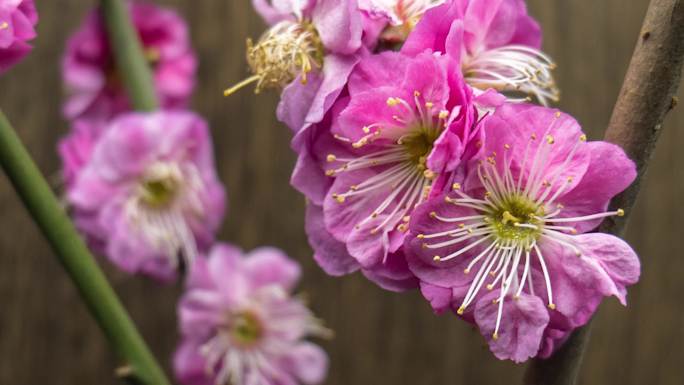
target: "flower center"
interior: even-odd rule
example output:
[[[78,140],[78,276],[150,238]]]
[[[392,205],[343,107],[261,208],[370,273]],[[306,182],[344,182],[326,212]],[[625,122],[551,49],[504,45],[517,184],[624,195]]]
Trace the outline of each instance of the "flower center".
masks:
[[[416,129],[412,130],[411,134],[404,137],[398,142],[404,149],[409,158],[409,161],[414,163],[419,169],[424,170],[426,169],[425,163],[427,157],[432,150],[434,142],[438,138],[440,131],[430,127],[424,127],[420,126]]]
[[[544,217],[544,210],[529,199],[519,194],[514,194],[506,198],[498,205],[485,217],[485,221],[489,221],[493,231],[497,238],[504,241],[520,242],[524,244],[532,244],[541,234],[541,228],[542,222],[537,218]]]
[[[251,39],[247,39],[247,61],[253,75],[223,92],[226,97],[247,85],[256,82],[255,92],[259,93],[262,89],[279,89],[284,87],[301,75],[301,83],[306,85],[308,73],[315,69],[319,69],[323,66],[324,48],[317,31],[310,22],[302,20],[297,22],[289,21],[283,21],[275,25],[265,32],[255,45]]]
[[[165,178],[159,178],[144,180],[141,185],[142,195],[142,200],[151,207],[163,207],[169,205],[176,195],[178,188],[178,181],[170,177]]]
[[[263,328],[259,320],[256,315],[249,311],[245,311],[236,314],[230,317],[230,321],[229,333],[234,342],[238,345],[243,346],[251,346],[259,340],[263,334]]]

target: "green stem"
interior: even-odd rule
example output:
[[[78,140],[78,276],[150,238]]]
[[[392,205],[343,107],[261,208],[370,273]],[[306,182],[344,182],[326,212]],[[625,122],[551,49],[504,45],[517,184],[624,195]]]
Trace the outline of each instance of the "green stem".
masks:
[[[120,0],[101,0],[102,10],[109,36],[109,40],[114,52],[118,74],[122,77],[132,104],[137,111],[152,111],[158,109],[158,104],[152,74],[136,31],[131,21],[126,4]]]
[[[53,249],[59,260],[75,284],[82,298],[111,343],[118,353],[132,369],[131,375],[138,379],[140,383],[151,385],[163,385],[170,384],[108,282],[47,183],[1,110],[0,111],[0,163],[19,196]]]

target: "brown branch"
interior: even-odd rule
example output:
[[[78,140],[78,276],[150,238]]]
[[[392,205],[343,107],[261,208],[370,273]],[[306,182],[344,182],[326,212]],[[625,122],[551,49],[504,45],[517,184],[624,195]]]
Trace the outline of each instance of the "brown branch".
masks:
[[[638,171],[637,179],[629,188],[612,200],[611,207],[624,209],[627,214],[623,217],[614,217],[606,221],[600,226],[600,231],[621,236],[628,217],[635,202],[643,178],[661,132],[662,123],[667,113],[676,106],[678,99],[674,96],[680,83],[684,53],[684,0],[651,0],[624,82],[605,135],[605,140],[622,146],[631,159],[635,161]],[[584,352],[590,335],[590,325],[586,325],[573,333],[568,341],[549,360],[534,360],[527,369],[524,380],[524,385],[575,385]]]

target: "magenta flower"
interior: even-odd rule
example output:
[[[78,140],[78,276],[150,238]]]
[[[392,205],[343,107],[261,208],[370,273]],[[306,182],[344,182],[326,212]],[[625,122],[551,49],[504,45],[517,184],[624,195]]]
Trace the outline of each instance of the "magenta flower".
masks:
[[[245,255],[238,249],[222,243],[213,248],[208,258],[198,258],[188,280],[187,290],[180,302],[178,310],[182,341],[176,353],[174,361],[175,371],[180,382],[185,385],[252,384],[256,385],[319,384],[324,380],[328,364],[326,354],[320,347],[304,340],[307,336],[328,334],[301,299],[291,296],[291,292],[300,276],[300,267],[276,248],[259,248]]]
[[[248,40],[247,55],[249,65],[253,75],[224,92],[229,95],[248,84],[256,82],[256,92],[269,88],[283,89],[277,112],[278,118],[296,132],[305,125],[319,122],[341,92],[351,71],[366,50],[365,42],[374,42],[374,38],[366,38],[365,34],[378,34],[377,22],[370,21],[359,9],[355,0],[253,0],[255,8],[271,26],[255,44]]]
[[[438,313],[451,308],[468,321],[476,323],[497,357],[521,362],[538,355],[547,356],[563,341],[571,330],[587,322],[604,296],[614,295],[625,305],[627,286],[638,281],[640,270],[639,260],[633,250],[623,241],[612,235],[586,232],[594,230],[605,217],[624,215],[622,209],[607,211],[609,200],[628,186],[636,176],[635,166],[618,146],[605,142],[587,142],[577,122],[568,115],[541,107],[507,105],[483,120],[485,159],[471,162],[463,184],[455,184],[448,195],[432,199],[419,207],[412,217],[406,242],[410,269],[420,279],[422,292]]]
[[[558,100],[559,95],[551,71],[555,66],[547,55],[540,51],[541,43],[540,29],[536,21],[528,15],[524,0],[448,0],[445,4],[429,9],[420,20],[402,48],[402,53],[414,55],[429,50],[448,54],[460,63],[467,83],[479,90],[491,88],[507,93],[513,101],[525,101],[520,95],[533,96],[542,104]]]
[[[58,153],[62,162],[62,177],[67,191],[71,189],[80,172],[89,161],[94,147],[107,126],[106,122],[102,121],[86,119],[76,119],[71,124],[71,129],[69,133],[58,142]]]
[[[35,25],[38,23],[38,15],[33,0],[0,0],[0,74],[2,74],[28,54],[32,48],[28,42],[36,37]]]
[[[130,110],[130,104],[107,39],[105,25],[98,10],[93,10],[87,17],[83,25],[68,41],[62,64],[62,73],[65,85],[69,95],[63,109],[65,116],[70,119],[81,117],[108,119],[117,114]],[[167,108],[181,108],[187,106],[195,81],[196,58],[191,48],[186,24],[181,17],[171,10],[142,2],[134,1],[129,4],[130,15],[141,40],[147,60],[153,70],[155,88],[162,107]]]
[[[367,276],[387,289],[399,290],[417,285],[404,260],[402,245],[410,216],[414,208],[431,196],[439,194],[460,178],[461,157],[478,153],[477,143],[482,135],[475,127],[477,112],[470,90],[463,82],[457,70],[448,70],[455,64],[448,57],[425,54],[412,58],[397,53],[388,52],[364,58],[351,75],[348,86],[348,95],[341,98],[323,122],[300,131],[293,141],[293,146],[300,154],[292,179],[293,185],[307,196],[310,203],[307,216],[307,229],[316,259],[330,274],[344,274],[361,267]]]
[[[77,175],[66,198],[74,210],[75,219],[80,230],[97,243],[101,244],[108,257],[123,270],[133,273],[141,273],[164,280],[174,278],[180,258],[188,264],[210,245],[223,217],[225,195],[214,168],[210,136],[206,124],[200,117],[188,112],[156,112],[147,114],[139,113],[123,114],[113,120],[92,149],[90,158]]]

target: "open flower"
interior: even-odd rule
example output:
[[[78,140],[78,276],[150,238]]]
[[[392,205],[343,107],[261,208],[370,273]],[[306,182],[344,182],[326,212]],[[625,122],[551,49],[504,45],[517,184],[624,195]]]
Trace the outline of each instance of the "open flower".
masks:
[[[264,89],[283,89],[277,112],[278,118],[294,131],[298,131],[304,125],[320,121],[342,90],[350,73],[364,51],[364,28],[367,23],[370,30],[373,23],[365,19],[363,13],[359,11],[356,1],[344,0],[253,0],[255,8],[271,26],[256,43],[247,40],[247,60],[253,75],[224,92],[229,95],[248,84],[256,83],[256,93]]]
[[[208,258],[198,258],[188,280],[187,290],[180,302],[178,310],[182,341],[175,355],[174,363],[176,375],[181,383],[187,385],[252,384],[256,385],[317,384],[323,382],[327,369],[327,356],[320,347],[304,340],[307,336],[329,334],[300,299],[290,295],[300,276],[300,267],[280,251],[272,248],[259,248],[245,255],[238,249],[224,244],[219,244],[213,248]]]
[[[512,101],[524,101],[526,96],[533,97],[545,105],[550,101],[558,101],[559,94],[551,72],[555,65],[546,54],[540,51],[541,43],[541,33],[537,22],[528,15],[524,0],[448,0],[445,4],[429,9],[420,20],[402,48],[402,52],[409,54],[417,54],[429,49],[433,51],[449,54],[460,63],[466,82],[478,90],[485,90],[491,88],[507,93]]]
[[[69,39],[62,64],[62,76],[69,96],[62,110],[68,119],[82,117],[108,119],[116,114],[130,110],[130,104],[123,83],[107,38],[107,33],[101,13],[94,9],[87,17],[79,30]],[[191,48],[186,24],[175,12],[139,1],[131,1],[128,7],[133,24],[140,38],[147,61],[152,69],[155,89],[162,107],[169,108],[181,108],[187,106],[195,81],[196,59]]]
[[[387,289],[398,290],[416,286],[415,278],[407,269],[402,250],[403,239],[413,210],[430,196],[437,195],[461,178],[458,171],[463,155],[472,156],[479,151],[476,145],[480,138],[480,132],[476,127],[477,111],[469,88],[463,83],[458,71],[449,70],[452,61],[447,56],[437,56],[427,53],[414,58],[391,52],[366,57],[351,74],[347,95],[342,96],[323,123],[301,130],[293,141],[293,146],[299,153],[299,159],[292,177],[292,184],[307,196],[310,203],[307,218],[307,230],[318,261],[331,274],[344,274],[361,266],[368,277]]]
[[[164,280],[173,278],[181,260],[187,264],[210,245],[224,213],[224,191],[216,176],[209,133],[205,121],[189,112],[156,112],[147,114],[139,113],[123,114],[113,120],[93,148],[91,157],[77,176],[66,198],[73,208],[79,229],[89,237],[99,241],[108,257],[123,270],[133,273],[142,273]]]
[[[37,36],[34,28],[38,21],[38,15],[33,0],[0,0],[0,74],[6,71],[29,53],[32,47],[28,42]]]
[[[623,241],[612,235],[587,232],[596,228],[604,218],[624,215],[621,209],[607,211],[609,200],[628,186],[636,176],[635,166],[618,146],[604,142],[587,142],[576,121],[567,115],[548,108],[512,105],[500,108],[482,122],[485,135],[484,159],[473,163],[463,184],[455,184],[449,194],[434,198],[417,209],[410,224],[410,236],[406,239],[410,269],[420,279],[422,292],[438,312],[452,308],[467,320],[477,324],[497,357],[520,362],[539,354],[546,356],[575,328],[587,322],[604,296],[614,295],[625,305],[626,286],[637,282],[640,271],[639,260],[632,249]]]

